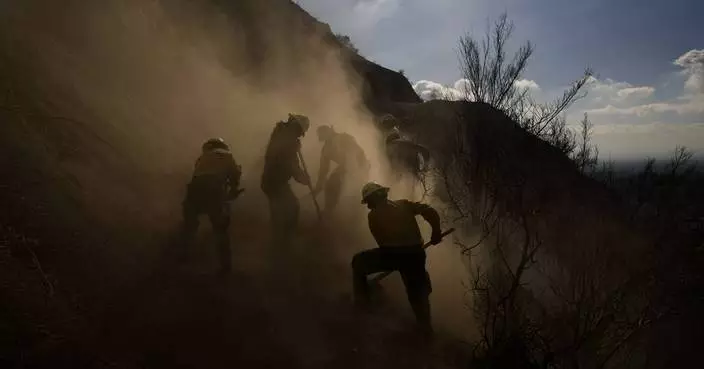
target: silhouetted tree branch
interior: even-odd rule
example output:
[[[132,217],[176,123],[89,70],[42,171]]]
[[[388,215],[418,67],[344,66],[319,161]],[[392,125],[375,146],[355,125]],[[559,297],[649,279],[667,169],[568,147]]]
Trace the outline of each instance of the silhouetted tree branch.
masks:
[[[591,144],[591,138],[593,126],[588,117],[588,113],[584,113],[584,117],[580,123],[580,129],[579,133],[580,139],[577,150],[572,157],[581,173],[584,173],[588,171],[592,171],[598,162],[598,148]]]
[[[514,30],[513,24],[504,12],[494,24],[493,28],[487,29],[485,37],[481,41],[469,34],[460,38],[459,55],[462,74],[467,81],[464,85],[463,97],[469,101],[486,103],[506,114],[528,132],[554,145],[568,155],[574,148],[574,137],[565,127],[565,122],[562,114],[573,102],[584,96],[583,89],[592,75],[592,71],[588,68],[579,79],[575,80],[562,96],[549,103],[537,103],[532,97],[528,87],[522,88],[516,84],[521,79],[534,50],[533,44],[529,41],[522,45],[510,60],[507,56],[506,46]]]

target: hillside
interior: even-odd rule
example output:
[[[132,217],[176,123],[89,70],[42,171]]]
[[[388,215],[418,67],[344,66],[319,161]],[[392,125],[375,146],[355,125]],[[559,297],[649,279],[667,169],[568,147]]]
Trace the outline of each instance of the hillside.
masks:
[[[292,111],[309,115],[313,125],[331,124],[356,136],[374,163],[373,177],[385,178],[385,160],[379,147],[380,133],[373,124],[375,116],[389,111],[404,118],[404,130],[432,149],[441,163],[466,147],[474,182],[468,202],[477,208],[487,192],[499,199],[501,214],[518,214],[526,207],[536,210],[528,218],[547,245],[546,254],[562,265],[578,268],[572,256],[599,244],[609,251],[596,257],[610,260],[604,282],[621,281],[630,253],[651,251],[645,231],[632,227],[607,188],[579,174],[565,157],[545,143],[525,133],[501,113],[485,105],[457,102],[421,102],[404,76],[343,48],[328,27],[288,0],[191,2],[179,0],[102,2],[29,0],[0,6],[0,81],[3,93],[0,108],[0,363],[2,367],[138,368],[269,367],[312,368],[464,367],[470,352],[457,336],[475,335],[476,327],[466,324],[462,256],[450,243],[429,253],[429,271],[434,280],[433,305],[439,335],[431,346],[410,331],[411,316],[397,275],[385,282],[386,302],[375,316],[358,316],[351,311],[349,297],[349,261],[354,253],[373,246],[356,188],[347,188],[343,212],[320,225],[304,186],[292,185],[301,202],[301,228],[291,251],[269,245],[268,208],[259,186],[262,155],[272,126]],[[207,221],[188,263],[175,263],[170,255],[177,240],[184,188],[203,139],[225,137],[244,172],[245,194],[232,206],[234,275],[223,281],[214,277],[215,252]],[[303,155],[315,177],[320,147],[312,129],[303,139]],[[462,223],[465,238],[477,239],[477,226]],[[492,192],[498,182],[512,189]]]
[[[4,41],[0,55],[3,98],[0,108],[0,265],[0,366],[97,368],[102,367],[268,367],[284,365],[290,367],[384,367],[400,364],[413,367],[456,360],[461,352],[452,339],[440,350],[457,353],[438,357],[405,338],[410,313],[403,309],[398,319],[392,306],[386,330],[373,328],[379,323],[360,321],[349,309],[347,268],[352,253],[371,244],[371,238],[361,226],[327,235],[314,230],[312,207],[304,203],[304,228],[297,243],[302,251],[314,244],[321,259],[273,254],[274,258],[291,258],[271,271],[269,255],[264,252],[268,230],[265,200],[258,190],[259,160],[272,125],[291,111],[307,113],[314,122],[333,121],[373,136],[365,103],[417,98],[403,76],[340,49],[328,28],[288,1],[245,1],[217,3],[114,1],[95,6],[82,1],[55,3],[38,0],[2,5],[0,28]],[[226,137],[243,169],[247,195],[233,207],[236,275],[222,285],[210,273],[213,254],[205,225],[201,247],[194,252],[192,265],[174,265],[167,256],[177,239],[183,190],[202,141],[211,136]],[[317,144],[307,138],[309,162],[317,163]],[[348,221],[363,215],[361,208],[346,215]],[[292,280],[312,265],[314,273]]]

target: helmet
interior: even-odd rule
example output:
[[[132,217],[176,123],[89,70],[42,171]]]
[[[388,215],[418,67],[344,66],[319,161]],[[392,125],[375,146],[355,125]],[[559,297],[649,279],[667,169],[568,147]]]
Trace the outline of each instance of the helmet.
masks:
[[[289,113],[289,116],[288,121],[297,123],[300,126],[302,133],[306,133],[309,128],[310,124],[310,121],[308,117],[304,115]]]
[[[325,140],[331,136],[334,132],[334,130],[331,126],[327,125],[323,125],[318,127],[316,131],[318,135],[318,136],[321,140]]]
[[[401,138],[399,131],[397,129],[393,129],[386,137],[386,142],[387,144],[394,141],[402,139]]]
[[[202,148],[204,152],[213,150],[218,149],[229,150],[229,147],[222,138],[212,138],[203,143]]]
[[[398,126],[398,121],[396,117],[391,114],[386,114],[381,117],[380,122],[381,126],[385,129],[391,129],[397,126]]]
[[[366,184],[365,184],[362,189],[362,199],[361,203],[363,204],[367,202],[368,198],[372,195],[378,193],[382,191],[385,193],[388,193],[389,189],[388,187],[385,187],[378,184],[374,182],[370,182]]]

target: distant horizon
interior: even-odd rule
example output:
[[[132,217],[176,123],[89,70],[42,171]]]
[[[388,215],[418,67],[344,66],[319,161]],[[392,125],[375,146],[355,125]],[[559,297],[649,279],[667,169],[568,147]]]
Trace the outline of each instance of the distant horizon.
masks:
[[[665,156],[657,157],[653,156],[647,157],[648,156],[640,158],[618,158],[614,159],[604,158],[600,158],[596,168],[597,170],[601,167],[602,163],[607,163],[610,161],[614,164],[614,169],[618,172],[638,172],[643,168],[649,159],[655,159],[655,170],[662,170],[669,162],[670,158]],[[704,155],[693,156],[690,164],[694,165],[697,170],[704,171]]]

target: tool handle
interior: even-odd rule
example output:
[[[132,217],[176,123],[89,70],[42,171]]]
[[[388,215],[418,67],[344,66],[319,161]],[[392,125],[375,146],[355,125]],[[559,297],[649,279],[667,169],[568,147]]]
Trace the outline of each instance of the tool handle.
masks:
[[[307,185],[310,191],[311,195],[313,194],[314,190],[311,183],[312,179],[310,176],[306,165],[301,152],[300,153],[300,150],[297,152],[299,160],[303,168],[305,174],[308,179],[308,183]],[[312,195],[312,198],[319,220],[322,220],[322,214],[316,197]]]
[[[392,271],[388,271],[378,274],[374,277],[371,280],[372,283],[378,283],[383,279],[389,275],[392,274]],[[455,231],[455,228],[450,228],[445,231],[441,233],[441,238],[443,238],[452,233]],[[421,248],[426,249],[432,246],[434,246],[433,245],[430,241],[425,243]]]

